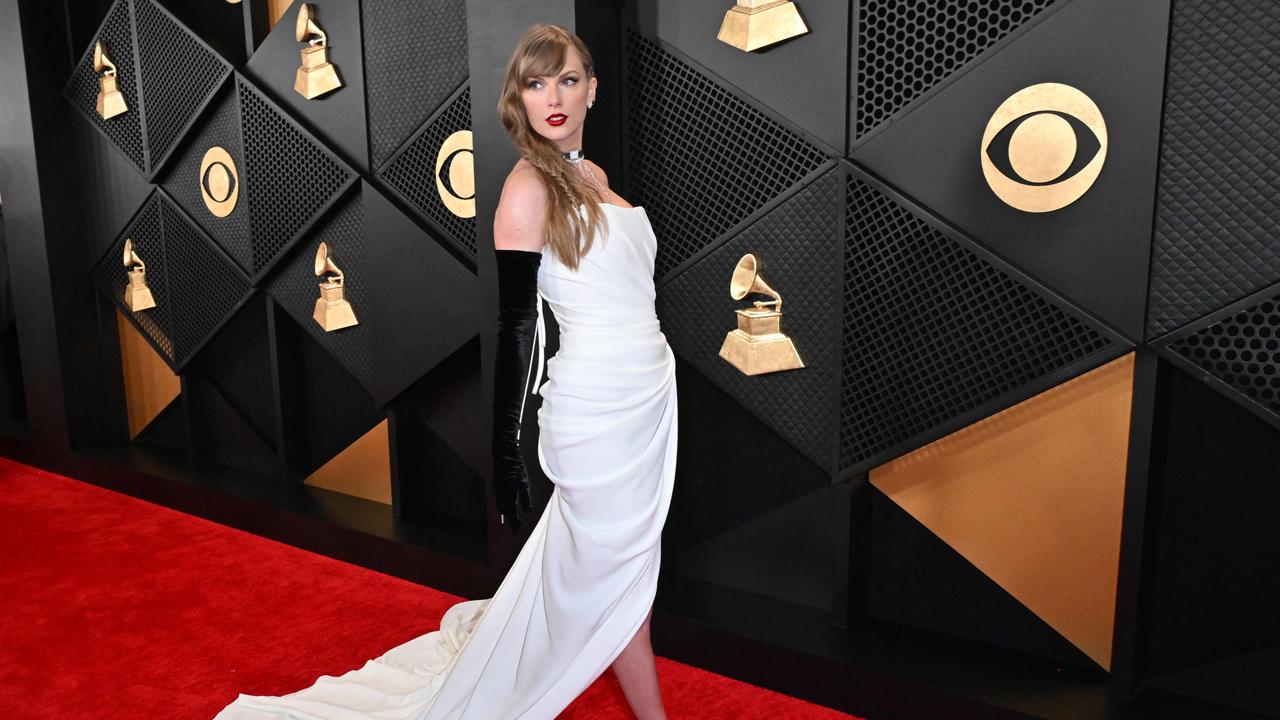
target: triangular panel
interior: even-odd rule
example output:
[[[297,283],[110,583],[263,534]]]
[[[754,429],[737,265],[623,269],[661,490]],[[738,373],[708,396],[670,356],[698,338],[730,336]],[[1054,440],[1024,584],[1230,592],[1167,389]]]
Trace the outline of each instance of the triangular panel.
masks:
[[[1074,0],[984,59],[981,63],[850,152],[852,158],[907,195],[1135,341],[1142,337],[1159,137],[1168,1],[1117,4],[1106,0]],[[1034,213],[1008,205],[989,187],[979,158],[984,152],[1001,161],[1013,153],[994,137],[989,148],[981,148],[988,121],[1007,98],[1029,86],[1049,82],[1069,85],[1096,103],[1104,122],[1105,152],[1095,131],[1085,126],[1073,127],[1075,162],[1043,190],[1066,185],[1095,149],[1103,154],[1100,174],[1082,196],[1062,208]],[[1039,100],[1024,110],[1026,114],[1054,107]],[[1022,130],[1016,118],[1003,125],[1000,132]]]
[[[660,287],[657,306],[664,332],[676,352],[821,467],[831,468],[840,366],[838,338],[840,334],[840,297],[843,236],[843,173],[835,166],[790,196],[751,225],[693,263]],[[737,327],[735,309],[747,306],[746,301],[733,301],[727,289],[737,261],[747,252],[757,255],[763,277],[784,299],[782,329],[792,340],[806,367],[749,377],[718,355],[727,332]]]

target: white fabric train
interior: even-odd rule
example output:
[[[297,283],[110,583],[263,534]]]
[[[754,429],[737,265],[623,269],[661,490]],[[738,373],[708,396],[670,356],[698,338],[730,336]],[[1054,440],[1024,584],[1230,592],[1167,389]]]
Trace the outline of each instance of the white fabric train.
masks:
[[[654,265],[657,241],[644,209],[605,204],[609,230],[593,246],[574,273],[544,248],[538,279],[540,297],[548,301],[560,327],[560,349],[546,364],[547,382],[539,389],[545,330],[539,311],[539,369],[533,385],[540,392],[538,461],[555,486],[546,508],[493,597],[459,602],[444,614],[440,629],[413,639],[340,676],[323,676],[308,688],[281,697],[241,695],[214,720],[552,720],[612,664],[642,624],[654,601],[660,564],[660,539],[674,487],[678,424],[674,357],[655,315]]]

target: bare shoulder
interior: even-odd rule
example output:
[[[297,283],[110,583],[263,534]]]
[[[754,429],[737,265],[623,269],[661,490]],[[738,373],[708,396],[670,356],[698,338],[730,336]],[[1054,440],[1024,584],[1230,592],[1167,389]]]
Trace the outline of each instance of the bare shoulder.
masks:
[[[546,191],[536,169],[521,158],[505,180],[494,218],[494,237],[496,249],[506,249],[540,251],[544,243],[543,235],[547,209]]]
[[[588,159],[584,159],[595,174],[604,188],[611,188],[606,172],[600,166]]]

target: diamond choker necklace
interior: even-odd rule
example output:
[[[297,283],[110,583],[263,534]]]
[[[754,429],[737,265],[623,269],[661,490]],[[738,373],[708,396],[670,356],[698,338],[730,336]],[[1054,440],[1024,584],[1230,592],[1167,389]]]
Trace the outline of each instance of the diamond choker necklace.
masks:
[[[584,157],[581,148],[562,153],[563,157],[571,163],[577,163]]]

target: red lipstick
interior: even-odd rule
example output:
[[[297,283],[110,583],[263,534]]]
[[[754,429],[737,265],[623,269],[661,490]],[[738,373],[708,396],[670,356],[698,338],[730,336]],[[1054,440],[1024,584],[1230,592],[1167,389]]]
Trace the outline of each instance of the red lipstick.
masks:
[[[561,113],[555,113],[546,117],[546,122],[553,126],[560,126],[567,120],[567,116]]]

